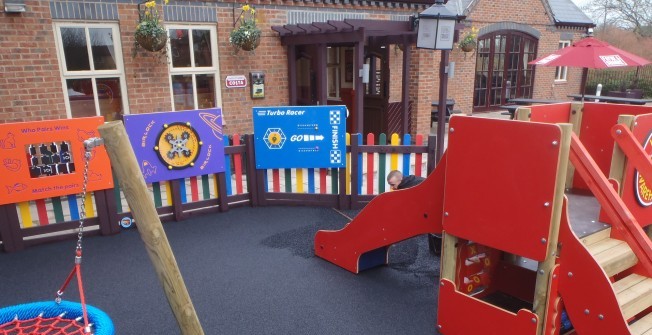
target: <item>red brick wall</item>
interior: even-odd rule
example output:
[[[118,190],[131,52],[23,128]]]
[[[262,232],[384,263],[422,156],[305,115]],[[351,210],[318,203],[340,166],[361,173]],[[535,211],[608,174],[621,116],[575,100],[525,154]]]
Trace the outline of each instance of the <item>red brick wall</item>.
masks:
[[[66,117],[64,95],[56,53],[48,2],[27,0],[28,12],[20,14],[0,14],[0,70],[4,74],[0,79],[0,122],[26,121]],[[263,32],[261,44],[253,53],[242,51],[235,55],[228,41],[229,33],[233,27],[233,9],[216,5],[220,75],[221,93],[226,124],[225,131],[230,134],[252,132],[251,106],[287,105],[288,101],[288,75],[286,51],[277,35],[270,27],[287,23],[287,10],[296,7],[282,7],[268,1],[257,3],[259,23]],[[134,41],[133,34],[137,20],[137,10],[134,4],[118,3],[125,77],[131,114],[172,110],[166,57],[159,59],[142,50],[132,57]],[[478,29],[497,22],[520,22],[528,24],[542,33],[539,43],[539,55],[544,55],[557,49],[560,33],[550,22],[540,1],[530,0],[526,6],[522,1],[505,0],[501,1],[479,1],[467,20]],[[414,102],[412,115],[413,133],[427,134],[430,130],[431,101],[438,100],[438,74],[440,52],[417,50],[412,45],[410,52],[412,56],[410,72],[410,100]],[[457,100],[456,108],[471,114],[475,59],[475,54],[466,54],[457,48],[451,54],[450,60],[456,62],[455,77],[449,80],[448,96]],[[564,99],[566,94],[578,91],[580,69],[569,69],[568,82],[553,85],[554,69],[541,67],[536,70],[534,97]],[[265,99],[252,100],[250,96],[249,87],[228,89],[223,86],[226,75],[248,75],[252,71],[263,71],[265,75]],[[401,101],[402,51],[390,46],[391,85],[390,101]],[[314,7],[340,8],[349,11],[373,12],[372,19],[389,19],[389,15],[419,12],[414,10],[353,5],[331,5],[319,4]],[[302,3],[293,3],[292,6],[307,7]]]
[[[48,2],[35,2],[27,1],[29,11],[21,14],[8,14],[0,11],[0,74],[0,123],[50,119],[66,118],[61,81]]]

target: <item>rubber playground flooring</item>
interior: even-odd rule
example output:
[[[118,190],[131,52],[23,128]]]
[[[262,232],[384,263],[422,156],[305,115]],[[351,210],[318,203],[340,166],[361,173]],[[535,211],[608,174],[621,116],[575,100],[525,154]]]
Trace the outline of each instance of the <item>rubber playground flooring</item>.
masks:
[[[437,284],[439,273],[439,258],[429,253],[426,236],[421,236],[396,244],[389,249],[390,264],[356,275],[313,255],[313,235],[320,229],[341,229],[349,220],[341,213],[329,208],[303,207],[243,207],[220,213],[195,217],[179,222],[164,223],[164,227],[205,334],[434,334],[437,313]],[[137,230],[130,229],[114,236],[90,237],[84,239],[82,270],[87,303],[104,310],[113,320],[117,334],[181,334]],[[36,301],[51,300],[73,266],[75,241],[69,240],[29,248],[15,253],[0,253],[0,307]],[[63,296],[65,300],[80,301],[74,280]],[[343,211],[346,216],[353,217],[358,211]]]

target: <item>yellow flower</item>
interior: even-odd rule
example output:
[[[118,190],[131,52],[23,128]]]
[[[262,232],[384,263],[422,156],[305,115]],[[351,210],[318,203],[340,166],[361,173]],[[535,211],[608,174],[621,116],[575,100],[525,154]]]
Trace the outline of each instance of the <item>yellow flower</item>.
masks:
[[[255,8],[254,10],[252,7],[251,12],[252,15],[255,14]]]
[[[150,1],[145,4],[145,5],[147,8],[151,8],[156,6],[156,5],[155,1]]]
[[[250,10],[250,6],[247,4],[248,5],[244,5],[242,8],[243,11],[248,11]]]
[[[165,4],[168,4],[169,2],[169,0],[165,0]]]

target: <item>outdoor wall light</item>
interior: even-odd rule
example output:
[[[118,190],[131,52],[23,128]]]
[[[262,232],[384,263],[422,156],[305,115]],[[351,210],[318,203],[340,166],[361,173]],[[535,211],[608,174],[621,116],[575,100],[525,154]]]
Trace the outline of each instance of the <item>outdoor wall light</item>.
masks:
[[[418,15],[417,48],[422,48],[434,50],[453,50],[455,26],[460,17],[446,8],[443,0],[436,0],[434,5],[433,5]]]
[[[7,13],[21,13],[26,12],[26,6],[24,0],[5,0],[4,5],[4,11]]]

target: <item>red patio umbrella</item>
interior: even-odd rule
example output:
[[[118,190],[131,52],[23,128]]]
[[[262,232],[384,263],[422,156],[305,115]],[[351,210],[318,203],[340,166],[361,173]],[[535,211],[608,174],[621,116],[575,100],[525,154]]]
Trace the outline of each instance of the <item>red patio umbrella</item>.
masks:
[[[536,59],[528,63],[529,65],[583,67],[581,86],[581,92],[583,96],[588,73],[588,69],[596,69],[622,67],[643,66],[652,63],[645,59],[615,47],[605,42],[592,37],[587,37],[574,43],[570,46],[558,50],[550,55]]]

